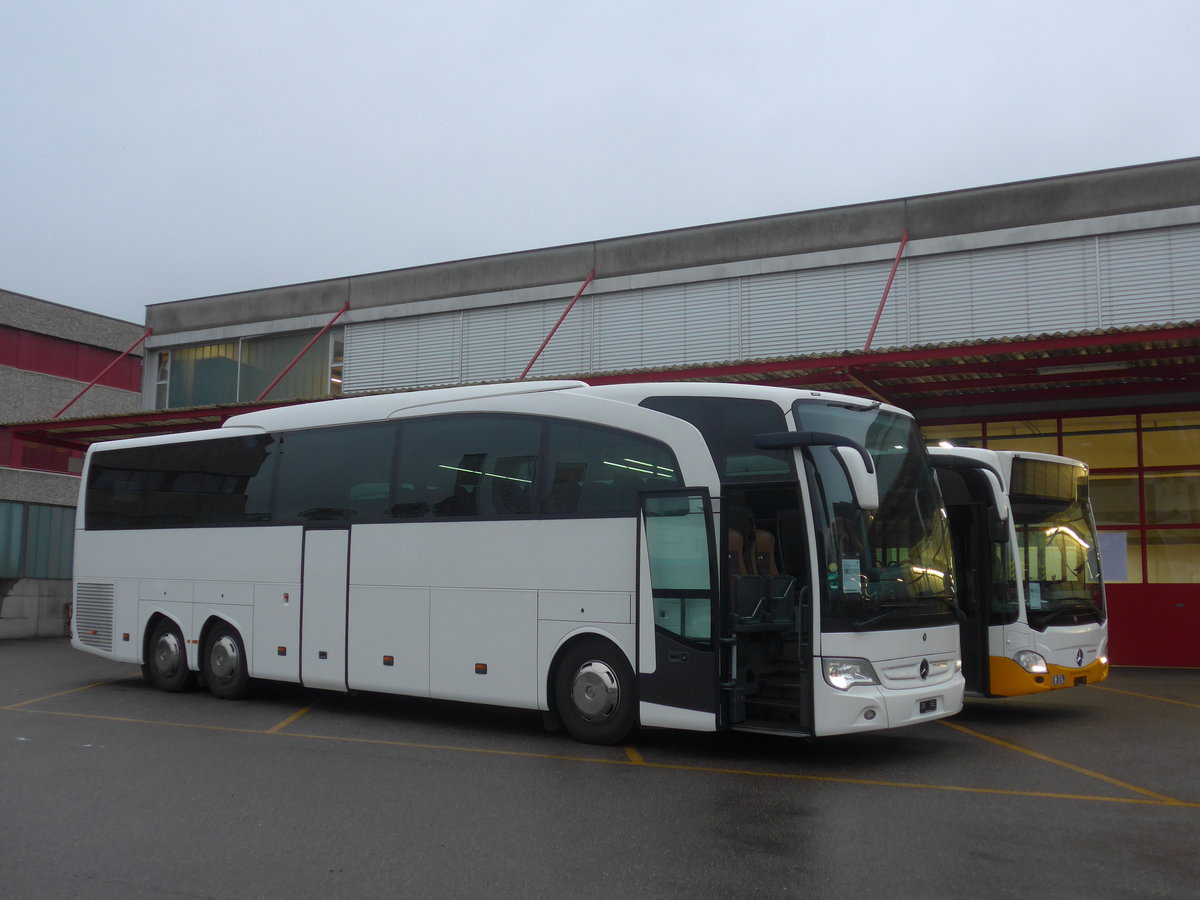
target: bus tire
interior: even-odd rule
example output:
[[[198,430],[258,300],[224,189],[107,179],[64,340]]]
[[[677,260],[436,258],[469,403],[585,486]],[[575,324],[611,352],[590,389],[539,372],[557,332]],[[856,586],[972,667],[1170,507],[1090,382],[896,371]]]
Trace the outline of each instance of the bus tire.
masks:
[[[628,736],[636,724],[637,704],[633,671],[624,654],[609,641],[595,637],[588,637],[570,646],[563,655],[557,668],[555,687],[556,712],[569,733],[580,742],[609,745],[619,743]]]
[[[183,692],[194,685],[194,674],[188,669],[186,645],[178,626],[171,620],[164,617],[159,620],[153,630],[143,671],[158,689],[167,692]]]
[[[244,644],[236,628],[224,621],[218,621],[211,629],[205,642],[201,663],[204,679],[211,693],[221,699],[236,700],[245,695],[250,683]]]

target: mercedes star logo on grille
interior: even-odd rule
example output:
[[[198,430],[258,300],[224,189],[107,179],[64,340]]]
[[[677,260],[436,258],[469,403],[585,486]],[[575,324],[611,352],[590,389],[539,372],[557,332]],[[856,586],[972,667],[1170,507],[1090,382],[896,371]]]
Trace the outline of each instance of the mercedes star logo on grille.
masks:
[[[1077,650],[1076,659],[1077,667],[1082,667],[1084,662],[1084,654],[1081,648]]]
[[[924,680],[928,678],[930,667],[927,659],[923,659],[920,664],[919,669],[919,675],[922,680]]]

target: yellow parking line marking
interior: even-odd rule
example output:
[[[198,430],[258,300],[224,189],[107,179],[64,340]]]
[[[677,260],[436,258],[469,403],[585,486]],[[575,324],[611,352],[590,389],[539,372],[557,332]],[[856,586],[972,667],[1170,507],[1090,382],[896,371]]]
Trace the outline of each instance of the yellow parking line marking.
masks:
[[[310,705],[297,711],[267,730],[266,733],[271,734],[275,734],[280,732],[285,728],[294,723],[313,709],[315,704]]]
[[[291,738],[459,752],[537,759],[624,766],[636,765],[642,768],[712,774],[757,777],[810,782],[858,785],[1051,799],[1074,800],[1126,804],[1161,806],[1166,805],[1200,809],[1200,802],[1195,803],[1152,795],[1147,798],[1113,797],[1090,795],[918,783],[754,770],[665,763],[635,762],[627,760],[536,753],[373,739],[286,732],[280,736]]]
[[[128,724],[134,724],[184,728],[218,732],[261,735],[268,733],[260,729],[248,729],[229,726],[221,726],[139,719],[135,718],[70,712],[29,708],[19,711],[31,714],[114,722]]]
[[[941,724],[965,734],[1064,768],[1107,783],[1145,796],[1167,805],[1193,805],[1181,800],[1151,791],[1086,768],[1047,755],[974,730],[948,720],[939,720]]]
[[[1200,704],[1194,703],[1129,691],[1098,685],[1092,685],[1092,687],[1105,691],[1151,700],[1193,708],[1200,709]]]
[[[657,770],[776,779],[799,782],[854,785],[1045,799],[1191,808],[1200,809],[1200,802],[1188,802],[1158,795],[1082,769],[1078,770],[1145,795],[1141,797],[1119,797],[919,783],[730,768],[646,762],[637,751],[632,751],[642,762],[635,762],[626,747],[626,758],[605,758],[387,740],[195,724],[23,708],[22,712],[45,715],[240,734],[269,735],[281,738],[475,754],[514,758],[638,767]],[[982,736],[997,743],[1005,743]]]
[[[31,699],[0,708],[4,710],[13,710],[59,697],[81,692],[101,686],[118,682],[124,680],[141,677],[140,674],[122,676],[118,678],[101,681],[79,687],[69,689],[41,697]]]
[[[626,746],[624,749],[629,760],[632,764],[644,766],[646,762],[638,750],[631,746]]]

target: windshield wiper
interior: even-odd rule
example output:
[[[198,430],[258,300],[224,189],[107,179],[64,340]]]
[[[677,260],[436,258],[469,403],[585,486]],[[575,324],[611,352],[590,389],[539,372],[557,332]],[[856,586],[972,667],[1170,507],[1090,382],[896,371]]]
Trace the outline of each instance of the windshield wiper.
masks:
[[[1059,617],[1065,614],[1085,610],[1096,615],[1098,620],[1102,622],[1105,618],[1104,610],[1090,601],[1078,597],[1068,605],[1057,609],[1047,611],[1043,613],[1038,613],[1037,625],[1043,628]]]
[[[966,612],[956,603],[943,596],[937,595],[932,595],[924,599],[931,599],[943,603],[955,617],[960,624],[966,624],[968,618]]]
[[[857,621],[853,624],[856,630],[861,630],[887,618],[895,614],[904,607],[894,606],[870,618]]]

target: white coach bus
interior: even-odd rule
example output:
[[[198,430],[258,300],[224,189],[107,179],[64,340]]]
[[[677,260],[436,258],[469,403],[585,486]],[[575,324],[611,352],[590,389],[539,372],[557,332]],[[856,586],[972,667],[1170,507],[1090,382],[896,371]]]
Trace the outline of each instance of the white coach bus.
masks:
[[[1079,460],[1044,453],[945,447],[930,450],[950,516],[961,606],[968,618],[962,628],[964,671],[968,692],[989,697],[1020,696],[1103,681],[1109,676],[1107,614],[1097,535],[1088,492],[1088,466]]]
[[[337,691],[365,690],[538,709],[583,741],[615,744],[637,724],[707,731],[733,729],[823,735],[899,726],[956,713],[963,695],[946,516],[913,419],[901,411],[849,397],[753,386],[664,384],[602,387],[559,381],[444,389],[320,402],[239,415],[212,431],[115,441],[91,447],[85,463],[76,525],[73,646],[108,658],[138,664],[159,689],[179,692],[199,678],[220,698],[240,697],[253,677]]]

